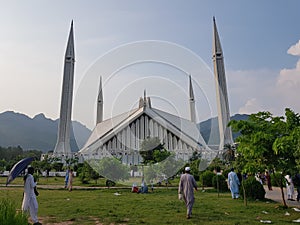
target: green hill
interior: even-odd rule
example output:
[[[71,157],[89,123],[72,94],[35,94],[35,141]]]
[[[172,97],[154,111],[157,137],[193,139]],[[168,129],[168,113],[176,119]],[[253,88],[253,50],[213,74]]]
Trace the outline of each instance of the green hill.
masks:
[[[218,121],[217,117],[215,117],[199,123],[198,126],[200,130],[200,132],[207,144],[208,143],[210,145],[219,145],[220,140],[219,133],[219,128]],[[242,114],[236,114],[229,119],[234,120],[247,120],[249,116],[250,115]],[[233,133],[233,139],[235,140],[239,135],[239,133]]]
[[[38,114],[33,119],[23,114],[17,113],[11,111],[7,111],[0,114],[0,146],[4,147],[15,146],[21,146],[25,150],[40,150],[44,152],[50,151],[54,149],[56,142],[57,138],[58,124],[58,120],[52,120],[44,116],[44,114]],[[76,139],[74,138],[74,134],[72,129],[70,142],[72,151],[76,151],[83,146],[89,136],[91,131],[83,125],[78,122],[74,121],[71,123],[76,134]]]

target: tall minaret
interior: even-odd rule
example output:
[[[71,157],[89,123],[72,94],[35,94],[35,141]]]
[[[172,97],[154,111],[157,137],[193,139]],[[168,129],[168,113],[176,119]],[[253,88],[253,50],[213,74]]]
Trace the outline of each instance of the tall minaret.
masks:
[[[190,118],[191,122],[196,123],[196,118],[195,103],[193,88],[192,83],[191,75],[189,75],[189,95],[190,111]]]
[[[219,149],[223,149],[225,144],[232,144],[233,142],[232,133],[231,128],[227,126],[230,120],[230,115],[228,98],[226,80],[224,62],[223,54],[216,24],[214,16],[213,19],[213,55],[214,73],[216,85],[217,109],[218,107],[218,120],[219,126],[220,142]]]
[[[65,54],[64,67],[63,83],[62,88],[61,103],[60,112],[60,116],[57,141],[53,154],[57,156],[62,156],[62,155],[66,156],[71,155],[70,139],[71,119],[72,106],[73,88],[74,73],[75,55],[74,48],[73,25],[73,21],[72,21],[66,50]]]
[[[96,125],[101,122],[103,121],[103,99],[102,82],[102,77],[100,77],[100,81],[98,94],[97,105],[97,112]]]

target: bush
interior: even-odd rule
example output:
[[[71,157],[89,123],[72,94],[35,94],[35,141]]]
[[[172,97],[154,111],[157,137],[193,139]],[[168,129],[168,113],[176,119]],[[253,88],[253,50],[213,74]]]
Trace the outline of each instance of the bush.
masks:
[[[7,199],[4,199],[0,200],[0,224],[3,225],[11,225],[15,224],[20,225],[28,225],[28,216],[22,212],[18,212],[17,213],[15,204],[10,201]]]
[[[262,184],[259,182],[253,177],[249,177],[245,180],[243,180],[243,184],[245,189],[246,197],[254,200],[259,199],[259,200],[263,200],[265,197],[265,193],[266,193]]]
[[[200,181],[202,181],[202,185],[205,186],[211,187],[213,186],[212,183],[212,179],[215,175],[212,171],[206,170],[208,171],[203,172],[200,177]]]
[[[217,183],[219,183],[219,191],[221,192],[225,192],[228,191],[228,188],[225,176],[221,175],[214,175],[212,179],[212,184],[215,189],[218,189],[217,185],[218,185]]]
[[[223,174],[226,179],[227,179],[228,175],[231,171],[231,169],[227,169],[223,171],[222,176]]]

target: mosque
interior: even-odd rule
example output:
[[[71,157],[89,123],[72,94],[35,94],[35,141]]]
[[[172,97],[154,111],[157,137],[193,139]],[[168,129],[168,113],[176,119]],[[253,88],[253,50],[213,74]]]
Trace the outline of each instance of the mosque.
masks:
[[[83,157],[85,160],[94,159],[98,160],[107,157],[114,157],[120,159],[124,165],[136,165],[141,163],[142,159],[139,153],[142,142],[150,138],[159,138],[165,149],[173,153],[176,159],[187,161],[195,151],[209,160],[215,156],[216,151],[206,144],[196,124],[195,98],[193,88],[192,80],[190,74],[189,79],[189,99],[190,119],[185,119],[162,110],[152,107],[151,100],[147,95],[145,90],[143,96],[139,98],[139,103],[138,107],[129,111],[108,119],[103,119],[103,97],[102,80],[101,76],[97,101],[97,123],[85,145],[77,154]],[[74,51],[73,22],[72,22],[67,45],[65,56],[64,70],[59,125],[57,141],[53,154],[55,157],[72,157],[70,145],[70,137],[72,106],[75,55]],[[218,113],[218,117],[220,140],[219,150],[223,149],[224,144],[233,144],[231,128],[227,126],[230,116],[225,73],[223,54],[215,20],[213,17],[213,59]]]

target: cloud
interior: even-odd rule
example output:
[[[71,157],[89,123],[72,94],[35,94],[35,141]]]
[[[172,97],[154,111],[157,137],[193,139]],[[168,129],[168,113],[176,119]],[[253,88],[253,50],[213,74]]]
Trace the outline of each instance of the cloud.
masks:
[[[300,112],[300,105],[297,97],[299,96],[300,92],[300,60],[298,60],[298,61],[295,68],[290,69],[286,69],[286,68],[281,70],[277,79],[277,89],[281,96],[282,96],[282,100],[285,107],[287,107],[291,108],[296,111]]]
[[[299,59],[295,67],[290,69],[286,68],[282,69],[279,74],[277,78],[276,88],[281,97],[282,101],[282,104],[286,107],[292,108],[294,110],[299,112],[300,110],[300,105],[297,97],[299,96],[300,92],[300,59]],[[288,50],[287,53],[292,55],[299,56],[300,56],[300,40],[296,44],[291,46]]]
[[[287,53],[291,55],[298,56],[300,56],[300,39],[296,44],[291,46],[288,50]]]
[[[247,101],[244,106],[241,107],[238,112],[240,113],[238,114],[250,114],[254,113],[265,110],[262,107],[260,102],[256,98],[252,98],[248,100]]]
[[[300,105],[297,97],[300,93],[300,58],[294,68],[284,68],[279,71],[265,70],[255,70],[233,71],[229,71],[228,76],[228,83],[231,107],[233,114],[237,112],[240,113],[254,113],[260,111],[269,111],[274,115],[282,115],[285,108],[290,108],[297,112],[300,112]],[[293,45],[288,49],[287,53],[296,56],[300,56],[300,40],[294,45]]]
[[[299,88],[300,84],[300,60],[298,60],[298,61],[295,68],[289,69],[282,69],[277,80],[277,85],[282,88],[286,89],[286,90],[294,88]]]
[[[279,103],[280,103],[280,98],[276,89],[276,82],[279,71],[264,69],[260,69],[258,70],[250,70],[228,71],[227,79],[228,81],[228,89],[231,114],[240,113],[255,113],[259,111],[269,111],[275,114],[282,113],[282,108]]]

